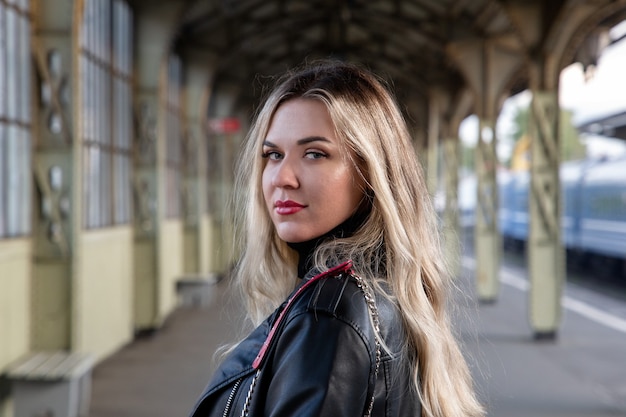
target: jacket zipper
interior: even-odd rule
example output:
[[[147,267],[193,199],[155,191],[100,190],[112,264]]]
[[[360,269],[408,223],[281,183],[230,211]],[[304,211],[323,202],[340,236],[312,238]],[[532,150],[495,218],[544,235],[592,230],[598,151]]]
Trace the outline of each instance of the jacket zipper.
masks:
[[[232,405],[232,403],[241,383],[243,378],[239,378],[235,383],[231,391],[224,409],[223,417],[228,417],[229,412]]]

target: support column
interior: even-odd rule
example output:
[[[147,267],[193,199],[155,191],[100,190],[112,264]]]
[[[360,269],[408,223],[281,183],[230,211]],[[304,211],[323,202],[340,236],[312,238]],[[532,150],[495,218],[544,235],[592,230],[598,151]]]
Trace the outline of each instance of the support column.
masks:
[[[475,233],[476,274],[478,299],[483,302],[495,302],[498,296],[499,284],[499,268],[502,249],[501,249],[497,218],[498,205],[496,175],[497,158],[496,153],[495,120],[500,109],[502,98],[507,95],[511,77],[515,76],[523,62],[522,46],[516,38],[504,35],[501,39],[497,35],[491,38],[475,39],[470,37],[451,42],[448,48],[448,52],[458,65],[475,95],[475,110],[479,120],[479,139],[476,150],[477,190]]]
[[[532,116],[531,127],[532,133],[531,156],[531,177],[529,195],[530,228],[527,248],[530,283],[530,322],[537,339],[554,339],[561,320],[561,296],[564,277],[564,252],[560,238],[560,191],[559,174],[560,152],[558,129],[559,115],[558,96],[557,91],[534,91],[531,106]]]
[[[145,89],[136,95],[135,119],[137,124],[134,148],[134,164],[133,183],[134,205],[134,258],[141,261],[135,262],[134,281],[134,325],[136,329],[148,329],[153,327],[158,308],[157,303],[157,265],[156,261],[157,253],[156,242],[157,226],[159,221],[157,195],[158,186],[157,173],[157,132],[158,92]]]
[[[589,37],[611,16],[618,16],[623,10],[623,2],[600,0],[592,2],[565,2],[556,8],[546,8],[545,3],[509,1],[502,4],[523,42],[525,51],[519,56],[525,56],[530,86],[533,96],[531,107],[531,177],[529,195],[530,230],[527,245],[529,279],[530,283],[529,300],[529,318],[531,326],[537,339],[554,339],[561,321],[561,299],[565,270],[564,251],[560,239],[560,198],[559,167],[560,161],[558,96],[560,71],[577,59],[585,65],[596,63],[603,46],[597,38]]]
[[[450,267],[450,272],[453,277],[458,277],[460,274],[460,258],[461,254],[460,237],[459,205],[458,198],[459,178],[458,171],[460,163],[459,152],[460,148],[459,143],[459,139],[454,137],[448,137],[444,142],[444,160],[445,190],[446,194],[443,218],[443,224],[444,242],[446,254]]]
[[[135,265],[135,286],[134,291],[135,329],[139,331],[158,328],[173,306],[174,294],[172,271],[179,268],[170,266],[180,261],[182,270],[182,242],[179,253],[168,253],[168,242],[177,247],[177,241],[183,237],[174,236],[174,242],[165,238],[168,233],[178,233],[166,220],[166,194],[167,142],[168,68],[170,53],[170,43],[180,14],[184,6],[183,2],[162,2],[157,4],[143,5],[136,8],[136,36],[135,61],[137,65],[135,120],[137,124],[135,143],[135,160],[133,186],[135,198],[135,230],[134,257],[139,260]]]
[[[496,173],[497,160],[496,151],[496,141],[493,121],[488,119],[479,119],[479,138],[476,149],[477,190],[475,234],[476,270],[478,297],[481,302],[495,302],[498,294],[499,286],[498,274],[499,270],[501,249],[500,238],[498,231],[497,212],[498,203]]]
[[[228,212],[228,201],[231,201],[234,191],[234,175],[236,148],[235,143],[236,139],[234,133],[228,133],[223,136],[223,141],[221,146],[224,163],[222,166],[223,171],[221,177],[223,187],[222,190],[222,207],[225,209],[222,215],[222,232],[223,270],[227,271],[231,268],[231,264],[234,260],[234,243],[233,236],[234,222],[233,213]]]
[[[441,98],[439,93],[435,91],[432,91],[429,97],[428,119],[427,168],[427,184],[430,195],[434,197],[437,191],[438,178],[440,125],[441,111]]]
[[[39,84],[34,86],[35,96],[41,97],[41,101],[34,100],[33,105],[37,105],[35,122],[36,146],[33,164],[35,187],[33,233],[33,266],[31,348],[37,350],[71,350],[76,336],[74,319],[79,316],[80,309],[77,303],[77,282],[73,282],[74,263],[77,256],[75,243],[82,232],[82,224],[80,216],[82,205],[80,175],[80,145],[75,143],[73,132],[73,102],[76,92],[72,89],[74,73],[72,49],[72,26],[73,8],[71,2],[65,2],[60,6],[56,7],[47,2],[37,2],[33,12],[34,25],[35,29],[32,40],[35,63]]]
[[[184,194],[183,199],[184,233],[184,273],[189,274],[206,274],[211,272],[211,263],[213,220],[207,206],[209,189],[207,172],[208,168],[208,139],[207,120],[209,96],[209,86],[212,75],[211,63],[214,59],[211,55],[195,52],[185,58],[186,69],[185,104],[185,164],[183,183]]]
[[[213,234],[217,239],[213,240],[215,249],[214,253],[215,257],[213,265],[219,273],[228,273],[234,262],[233,220],[233,214],[228,208],[233,195],[235,158],[241,142],[241,128],[239,120],[243,120],[249,115],[245,114],[241,115],[237,113],[236,102],[242,87],[231,83],[226,80],[214,80],[214,86],[211,96],[211,103],[212,113],[209,120],[210,140],[210,156],[212,160],[209,169],[209,178],[211,193],[211,213],[215,218]],[[233,123],[222,123],[231,119]]]

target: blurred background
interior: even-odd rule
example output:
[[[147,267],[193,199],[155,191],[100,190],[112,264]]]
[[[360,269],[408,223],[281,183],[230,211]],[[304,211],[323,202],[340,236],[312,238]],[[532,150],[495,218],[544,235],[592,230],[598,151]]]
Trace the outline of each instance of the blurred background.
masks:
[[[460,290],[453,300],[456,325],[489,416],[626,416],[626,145],[626,2],[611,0],[361,0],[0,0],[0,417],[102,417],[187,415],[212,372],[216,348],[244,334],[241,303],[229,288],[229,270],[237,258],[228,203],[233,191],[233,165],[255,109],[275,76],[296,65],[321,57],[362,63],[387,81],[404,112],[438,212],[447,255]]]

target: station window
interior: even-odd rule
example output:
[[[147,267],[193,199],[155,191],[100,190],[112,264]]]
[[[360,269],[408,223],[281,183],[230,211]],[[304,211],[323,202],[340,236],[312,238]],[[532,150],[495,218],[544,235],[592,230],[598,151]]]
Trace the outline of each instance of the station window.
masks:
[[[83,190],[84,228],[96,228],[129,223],[131,219],[131,170],[132,158],[131,149],[132,127],[132,12],[124,0],[86,0],[80,30],[80,49],[79,62],[80,92],[79,105],[82,112],[81,125],[79,134],[83,145]]]
[[[167,132],[166,143],[167,147],[166,164],[166,214],[168,218],[179,217],[181,213],[181,173],[182,169],[181,158],[182,141],[181,126],[181,110],[180,101],[182,78],[182,68],[180,58],[175,55],[170,55],[168,63],[167,108]]]
[[[31,129],[31,68],[29,4],[29,0],[0,0],[0,239],[28,235],[31,230]]]

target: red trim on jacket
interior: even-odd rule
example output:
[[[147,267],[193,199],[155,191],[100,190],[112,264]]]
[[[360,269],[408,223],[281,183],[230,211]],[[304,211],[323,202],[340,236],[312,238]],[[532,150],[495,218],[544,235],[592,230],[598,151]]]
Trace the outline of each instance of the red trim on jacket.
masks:
[[[276,331],[279,325],[289,308],[301,293],[307,288],[316,282],[325,277],[338,275],[338,273],[352,273],[352,261],[349,260],[311,278],[298,289],[288,301],[285,307],[281,312],[272,327],[269,333],[252,365],[255,370],[259,368]]]

